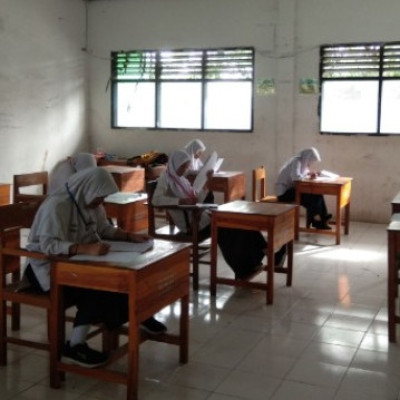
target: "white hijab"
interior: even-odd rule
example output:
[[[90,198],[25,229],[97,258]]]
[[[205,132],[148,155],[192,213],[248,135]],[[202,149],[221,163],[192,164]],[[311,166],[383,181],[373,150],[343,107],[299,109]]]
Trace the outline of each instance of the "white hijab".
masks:
[[[322,160],[319,153],[317,149],[313,147],[310,148],[304,149],[298,153],[295,157],[295,158],[300,159],[299,160],[301,164],[301,172],[303,173],[309,169],[309,164],[314,162],[318,162]]]
[[[171,190],[172,194],[179,198],[188,198],[193,197],[196,195],[191,184],[184,176],[178,176],[176,170],[185,163],[190,162],[190,156],[185,150],[179,150],[174,152],[171,156],[168,161],[166,173],[166,177],[168,184],[169,190]]]
[[[195,139],[191,141],[184,147],[184,149],[189,155],[191,159],[190,161],[191,161],[190,169],[194,171],[200,169],[203,164],[201,160],[200,159],[195,157],[195,156],[199,151],[203,152],[207,149],[203,142],[199,139]]]
[[[118,188],[111,174],[103,168],[91,167],[76,173],[69,178],[65,185],[61,186],[54,194],[48,197],[40,207],[31,228],[30,235],[31,239],[43,235],[51,237],[56,237],[62,240],[70,240],[73,238],[68,237],[68,227],[74,220],[78,226],[84,227],[86,222],[87,223],[93,219],[94,210],[86,207],[97,197],[105,197],[118,191]],[[65,204],[71,204],[71,214],[66,209]],[[77,237],[72,239],[77,239],[79,235],[77,232]]]
[[[98,166],[94,155],[90,153],[80,153],[76,155],[65,160],[64,160],[57,164],[51,173],[49,179],[49,194],[55,193],[59,188],[64,186],[66,181],[74,174],[87,168]]]

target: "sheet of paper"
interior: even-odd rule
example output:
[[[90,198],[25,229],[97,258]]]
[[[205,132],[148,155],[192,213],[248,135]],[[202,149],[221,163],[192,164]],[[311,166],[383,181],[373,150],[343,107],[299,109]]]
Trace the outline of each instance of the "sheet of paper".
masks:
[[[154,243],[153,239],[151,239],[147,241],[142,243],[138,243],[122,241],[113,241],[103,240],[103,242],[108,243],[110,246],[110,252],[135,252],[142,253],[149,250],[149,249],[153,248],[154,244]]]
[[[330,171],[326,170],[321,170],[320,173],[320,177],[333,178],[338,178],[339,176],[339,175]]]
[[[193,183],[193,187],[196,192],[199,193],[203,188],[207,180],[207,172],[211,170],[214,170],[215,165],[218,158],[217,153],[214,151],[210,156],[202,167],[199,171]]]
[[[110,195],[106,197],[104,201],[107,203],[124,204],[130,203],[141,200],[146,200],[147,198],[147,194],[145,193],[131,192],[117,192],[115,193]]]
[[[215,164],[214,169],[214,173],[217,173],[219,171],[222,164],[224,160],[224,158],[218,158]]]
[[[144,256],[143,254],[136,252],[122,252],[116,251],[118,252],[110,252],[104,255],[99,256],[83,255],[76,255],[70,258],[70,260],[77,261],[85,261],[106,262],[110,262],[124,264],[129,264],[140,263]]]

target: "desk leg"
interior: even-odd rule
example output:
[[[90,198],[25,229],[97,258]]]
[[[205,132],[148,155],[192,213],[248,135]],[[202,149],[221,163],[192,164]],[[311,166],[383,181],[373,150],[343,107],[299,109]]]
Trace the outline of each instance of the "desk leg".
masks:
[[[134,287],[131,287],[129,293],[129,326],[128,330],[129,334],[128,355],[128,366],[127,389],[127,400],[138,400],[138,384],[139,350],[140,337],[139,336],[139,322],[137,321],[136,314],[134,295]]]
[[[53,388],[61,388],[61,379],[64,374],[58,371],[58,363],[61,357],[62,346],[64,345],[64,340],[65,316],[63,300],[63,287],[54,283],[51,295],[51,300],[52,304],[48,321],[50,325],[49,333],[50,353],[50,386]]]
[[[268,304],[273,304],[273,299],[274,295],[273,291],[274,287],[274,253],[273,238],[268,233],[268,242],[269,240],[267,255],[267,269],[266,273],[267,277],[267,281],[266,302]]]
[[[345,220],[345,231],[344,231],[347,236],[349,233],[350,214],[350,203],[348,203],[345,207],[345,212],[344,216]]]
[[[215,221],[212,221],[211,228],[211,253],[210,258],[211,256],[210,264],[211,262],[210,269],[210,292],[211,296],[216,296],[216,288],[217,266],[217,250],[218,232]]]
[[[184,364],[188,362],[189,338],[189,319],[188,315],[189,309],[189,296],[187,295],[181,298],[181,305],[180,328],[180,362]]]
[[[292,286],[293,266],[293,240],[292,240],[285,246],[287,246],[287,250],[288,264],[287,269],[288,267],[286,282],[286,286],[290,287],[291,286]]]
[[[396,312],[395,308],[396,304],[396,291],[397,279],[396,256],[396,248],[395,241],[396,241],[394,233],[389,232],[388,235],[388,328],[389,342],[396,342],[396,318],[395,314]]]
[[[336,231],[336,245],[339,245],[341,241],[341,234],[342,220],[342,216],[340,202],[340,196],[336,196],[336,223],[335,227]]]

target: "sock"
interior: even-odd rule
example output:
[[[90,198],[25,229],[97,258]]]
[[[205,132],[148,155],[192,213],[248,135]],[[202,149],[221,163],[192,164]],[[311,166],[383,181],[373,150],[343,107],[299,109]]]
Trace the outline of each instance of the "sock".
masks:
[[[70,340],[70,346],[72,347],[78,344],[84,343],[86,340],[87,335],[90,329],[90,325],[81,325],[73,328],[73,329]]]

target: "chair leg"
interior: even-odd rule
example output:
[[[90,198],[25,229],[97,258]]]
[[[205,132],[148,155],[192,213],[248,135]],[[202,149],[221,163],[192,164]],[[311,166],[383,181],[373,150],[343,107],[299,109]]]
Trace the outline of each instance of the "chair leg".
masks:
[[[1,305],[0,306],[0,365],[7,365],[7,340],[6,342],[7,336],[7,307],[6,302],[2,301]]]
[[[11,327],[13,331],[17,331],[20,330],[20,322],[21,308],[20,304],[16,303],[12,303],[11,308]]]
[[[192,252],[192,265],[193,273],[192,280],[193,290],[197,291],[199,287],[199,246],[197,242],[193,243]]]

